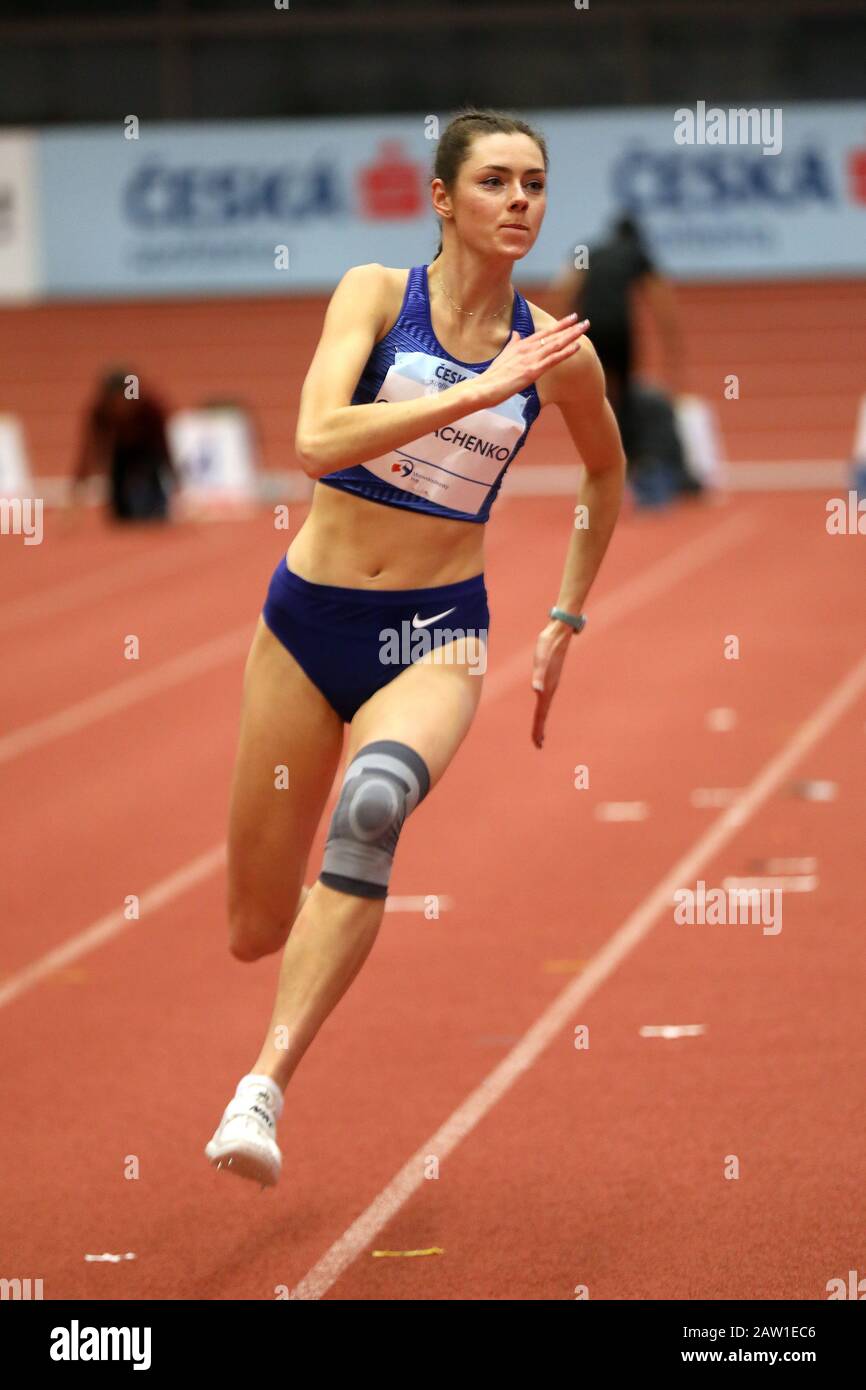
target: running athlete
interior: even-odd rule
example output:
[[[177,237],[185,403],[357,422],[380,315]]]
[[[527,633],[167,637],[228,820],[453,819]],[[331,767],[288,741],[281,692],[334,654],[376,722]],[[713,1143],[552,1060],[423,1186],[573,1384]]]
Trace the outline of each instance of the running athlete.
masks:
[[[544,138],[526,123],[497,112],[468,110],[453,118],[439,140],[430,194],[443,234],[435,260],[407,271],[369,263],[348,270],[333,293],[300,400],[295,446],[304,470],[316,482],[309,513],[273,576],[246,666],[240,735],[230,806],[228,878],[230,951],[244,962],[284,949],[276,1001],[261,1051],[238,1087],[205,1151],[212,1164],[269,1186],[278,1180],[282,1159],[275,1135],[285,1088],[305,1052],[370,953],[382,919],[396,846],[405,821],[440,780],[471,725],[481,694],[489,615],[484,577],[483,529],[507,468],[543,406],[557,405],[586,468],[577,501],[588,508],[588,527],[571,526],[558,597],[537,640],[532,672],[536,700],[531,737],[538,748],[569,644],[585,620],[581,611],[610,539],[621,501],[625,460],[598,359],[575,313],[557,321],[512,289],[511,270],[537,240],[546,208],[548,156]],[[320,875],[310,889],[303,885],[309,851],[341,758],[344,723],[349,725],[345,772],[330,823]]]

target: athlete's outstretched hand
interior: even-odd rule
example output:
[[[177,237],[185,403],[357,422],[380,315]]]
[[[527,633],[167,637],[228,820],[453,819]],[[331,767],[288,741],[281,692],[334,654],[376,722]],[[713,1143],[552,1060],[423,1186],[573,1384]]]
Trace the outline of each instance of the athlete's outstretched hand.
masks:
[[[486,398],[485,405],[496,405],[536,381],[543,373],[581,349],[579,340],[589,326],[589,320],[577,321],[577,315],[573,313],[560,320],[552,327],[536,331],[523,339],[515,329],[506,345],[481,376],[480,382]]]
[[[567,650],[573,635],[571,631],[558,621],[553,620],[540,632],[535,649],[532,673],[532,687],[537,696],[531,738],[538,748],[542,748],[547,713],[559,681]]]

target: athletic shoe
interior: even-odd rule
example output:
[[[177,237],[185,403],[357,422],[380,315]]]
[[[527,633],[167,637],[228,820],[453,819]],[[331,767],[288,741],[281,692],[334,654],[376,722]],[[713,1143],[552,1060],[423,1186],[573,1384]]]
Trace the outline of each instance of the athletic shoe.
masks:
[[[278,1113],[273,1094],[267,1087],[242,1083],[226,1108],[215,1134],[205,1148],[205,1154],[213,1166],[257,1182],[263,1187],[276,1185],[281,1171],[281,1153],[276,1141],[276,1123]]]

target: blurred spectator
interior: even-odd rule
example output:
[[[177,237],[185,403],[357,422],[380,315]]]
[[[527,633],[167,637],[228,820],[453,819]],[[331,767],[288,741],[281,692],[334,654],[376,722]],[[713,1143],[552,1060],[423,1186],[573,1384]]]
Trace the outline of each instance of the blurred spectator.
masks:
[[[107,477],[109,514],[117,521],[166,521],[170,493],[177,485],[177,475],[171,458],[166,431],[166,412],[158,398],[140,388],[138,376],[127,369],[115,369],[105,377],[86,415],[79,459],[73,481],[73,501],[78,499],[80,486],[87,477],[100,472]]]
[[[659,330],[666,358],[669,386],[673,394],[679,394],[682,388],[683,350],[675,293],[669,280],[654,265],[638,225],[631,216],[624,215],[615,222],[607,239],[589,248],[587,270],[566,268],[554,284],[553,291],[559,302],[558,312],[562,316],[576,309],[581,318],[590,318],[589,336],[598,353],[605,371],[611,404],[618,414],[633,372],[634,358],[633,290],[644,295]]]
[[[586,270],[567,267],[552,285],[557,317],[577,309],[580,317],[590,319],[589,336],[604,367],[608,398],[617,417],[629,466],[629,477],[639,501],[661,502],[678,492],[700,492],[700,485],[687,473],[671,401],[664,393],[636,382],[633,375],[635,355],[634,293],[643,295],[658,328],[666,360],[668,382],[674,396],[682,391],[683,347],[673,284],[655,267],[636,220],[625,214],[614,223],[607,239],[590,248]]]

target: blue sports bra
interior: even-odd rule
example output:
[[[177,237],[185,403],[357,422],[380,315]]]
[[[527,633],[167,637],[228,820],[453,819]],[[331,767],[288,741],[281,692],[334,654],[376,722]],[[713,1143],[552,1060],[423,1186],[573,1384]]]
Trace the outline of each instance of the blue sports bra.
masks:
[[[320,483],[387,505],[485,524],[507,468],[523,444],[541,408],[536,386],[532,384],[496,406],[484,408],[373,460],[336,471],[318,479]],[[409,400],[434,393],[484,371],[492,362],[464,364],[440,346],[431,324],[427,265],[410,269],[399,317],[387,335],[374,346],[353,394],[352,404]],[[525,337],[536,331],[526,300],[515,290],[511,328]]]

